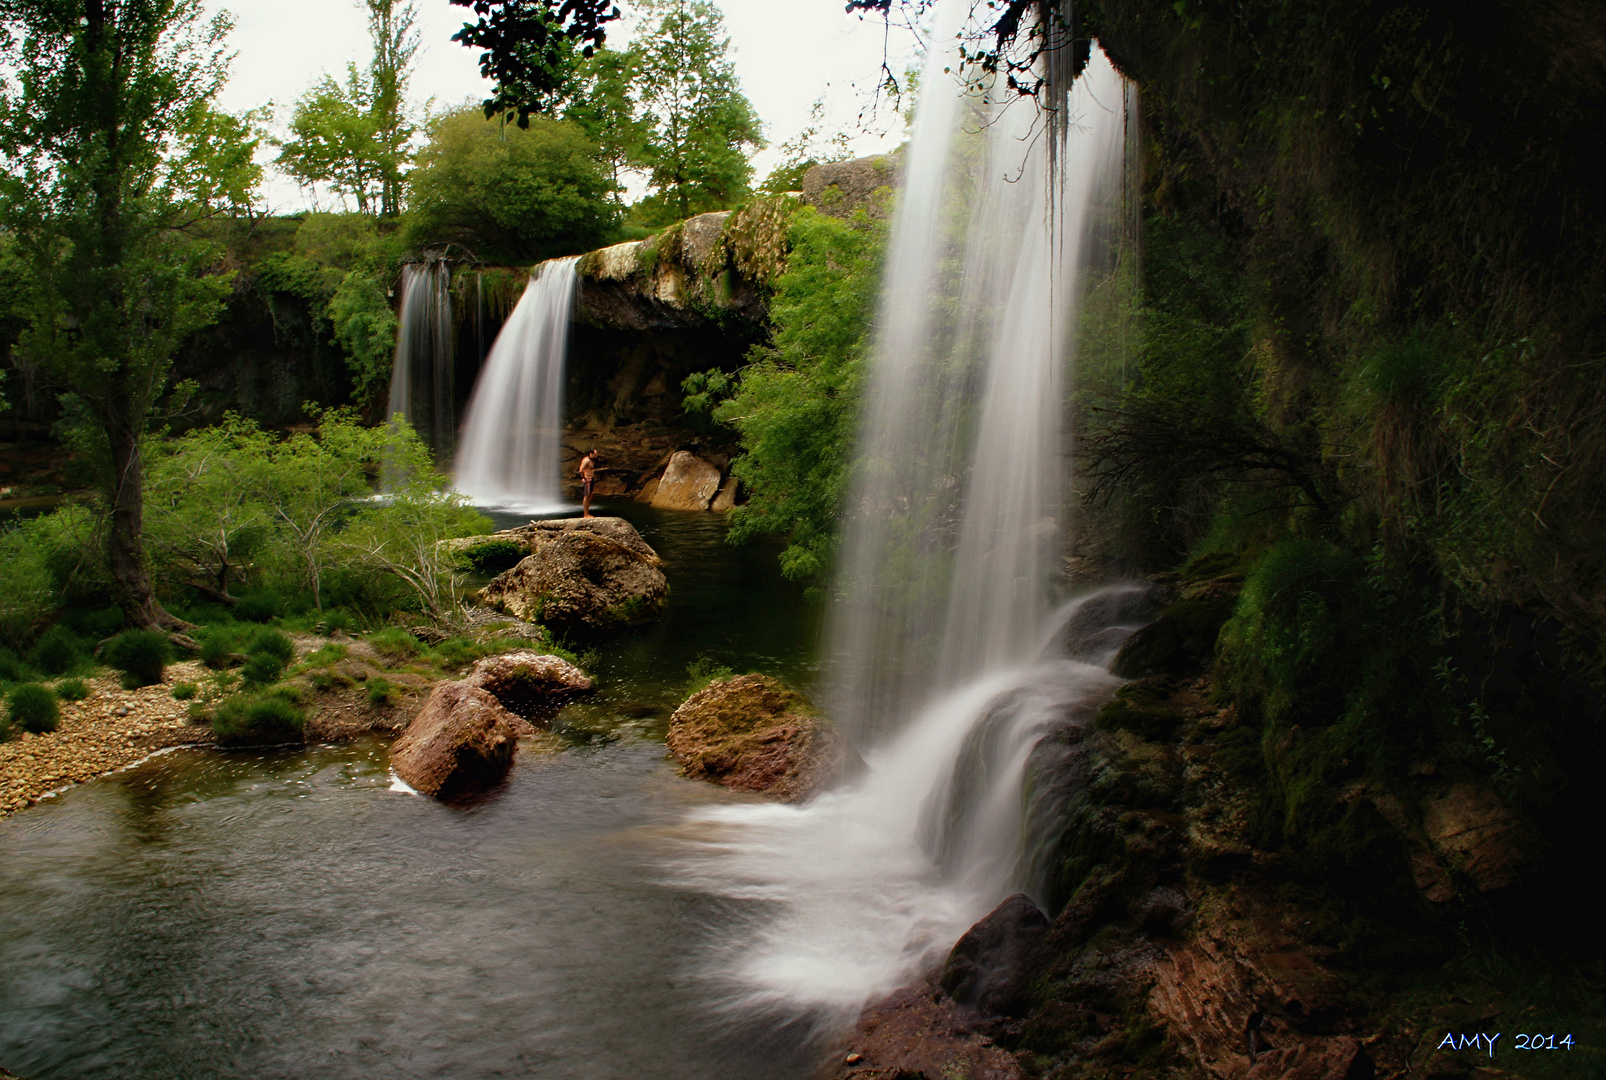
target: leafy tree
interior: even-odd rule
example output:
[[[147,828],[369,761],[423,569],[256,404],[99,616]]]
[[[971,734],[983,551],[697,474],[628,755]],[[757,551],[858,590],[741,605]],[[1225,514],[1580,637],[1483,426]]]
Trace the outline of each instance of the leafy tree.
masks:
[[[200,0],[151,0],[147,3],[74,5],[50,0],[6,0],[1,7],[4,65],[11,75],[0,91],[0,214],[26,269],[26,326],[16,347],[79,395],[104,443],[103,491],[110,506],[107,557],[129,619],[138,627],[185,628],[157,602],[144,556],[144,442],[148,415],[164,387],[178,343],[216,319],[231,278],[188,230],[220,207],[247,203],[258,176],[248,165],[240,126],[221,123],[212,103],[226,79],[226,16],[202,21]]]
[[[752,170],[743,147],[761,148],[765,145],[757,117],[736,81],[720,11],[707,0],[642,0],[640,10],[657,25],[632,46],[636,90],[644,122],[651,131],[641,155],[656,195],[656,206],[672,220],[731,206],[747,193]]]
[[[284,542],[301,568],[302,583],[311,593],[315,607],[322,611],[322,581],[335,559],[334,537],[359,500],[371,493],[369,474],[384,460],[387,442],[402,425],[374,428],[364,427],[350,410],[330,409],[319,412],[318,436],[300,432],[269,448],[266,467],[260,470],[259,495]]]
[[[410,67],[420,42],[414,29],[415,11],[410,1],[398,6],[395,0],[365,0],[374,55],[366,72],[349,63],[343,83],[327,74],[296,103],[290,124],[292,139],[281,143],[277,165],[304,185],[323,183],[354,200],[360,212],[392,217],[399,213],[404,171],[409,159],[408,146],[417,129],[408,116],[405,96]]]
[[[811,577],[825,569],[833,546],[844,493],[854,428],[859,384],[885,238],[884,227],[861,212],[847,223],[805,206],[794,215],[788,232],[792,250],[770,307],[776,331],[770,344],[754,347],[731,395],[716,405],[714,400],[729,390],[716,371],[687,379],[688,408],[712,408],[713,417],[739,431],[743,450],[731,467],[750,494],[750,502],[732,511],[732,542],[740,542],[758,533],[783,533],[791,540],[780,560],[788,577]]]
[[[518,263],[586,250],[608,241],[617,213],[609,198],[613,185],[596,160],[596,148],[577,124],[535,116],[527,130],[486,118],[472,105],[443,115],[431,123],[429,140],[411,177],[410,239],[417,244],[450,241],[466,245],[483,258],[497,257]]]
[[[641,165],[648,129],[629,90],[638,73],[636,52],[599,49],[593,56],[578,65],[579,92],[564,113],[564,118],[579,124],[595,144],[601,159],[609,166],[617,200],[622,189],[619,176],[623,170]]]
[[[147,499],[153,511],[147,536],[154,562],[171,567],[174,578],[231,607],[237,601],[229,592],[231,576],[241,577],[254,550],[260,546],[269,523],[268,510],[260,495],[272,439],[252,422],[230,413],[220,425],[195,430],[175,440],[157,443],[152,454]]]
[[[576,93],[576,61],[590,58],[605,41],[605,24],[621,17],[614,0],[450,0],[456,6],[471,7],[478,18],[452,37],[467,47],[483,49],[480,58],[482,75],[496,86],[492,96],[482,103],[487,119],[503,113],[516,113],[519,127],[527,127],[532,113],[553,113]]]
[[[849,135],[845,131],[823,136],[824,121],[824,99],[820,98],[813,103],[808,121],[799,133],[779,146],[785,156],[760,186],[761,191],[777,194],[801,190],[803,174],[817,164],[847,160],[852,157]]]
[[[341,195],[352,197],[361,213],[367,214],[381,206],[382,177],[378,151],[378,122],[370,108],[369,88],[356,64],[349,64],[344,84],[327,75],[297,102],[290,123],[292,138],[282,144],[276,163],[302,185],[327,184]]]

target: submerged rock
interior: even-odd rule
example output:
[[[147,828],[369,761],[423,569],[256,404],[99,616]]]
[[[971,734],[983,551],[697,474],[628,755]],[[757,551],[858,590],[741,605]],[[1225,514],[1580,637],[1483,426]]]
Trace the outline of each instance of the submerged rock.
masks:
[[[1023,893],[1016,893],[999,904],[991,913],[971,927],[954,946],[941,974],[941,986],[961,1005],[970,1006],[987,1016],[1022,1016],[1029,1010],[1028,992],[1033,973],[1027,962],[1050,928],[1050,922],[1039,906]]]
[[[576,637],[594,637],[655,618],[661,611],[669,590],[655,552],[626,521],[616,518],[591,518],[537,523],[496,536],[517,537],[531,554],[492,581],[478,594],[481,603],[521,619],[542,623],[558,633]]]
[[[593,682],[579,668],[558,656],[544,655],[528,649],[480,659],[462,681],[490,693],[506,708],[520,715],[538,712],[556,705],[568,698],[592,690]]]
[[[785,801],[801,801],[838,772],[844,757],[844,746],[833,724],[815,712],[806,700],[773,678],[761,675],[745,675],[714,682],[687,699],[671,717],[667,743],[689,778],[708,780],[736,790],[760,792]]]
[[[439,684],[401,737],[390,748],[391,765],[399,777],[415,790],[444,800],[479,791],[496,783],[505,775],[514,758],[521,721],[488,692],[462,681]]]
[[[687,451],[678,451],[672,455],[651,499],[651,505],[661,509],[684,510],[707,510],[720,489],[721,477],[720,470],[714,465]]]

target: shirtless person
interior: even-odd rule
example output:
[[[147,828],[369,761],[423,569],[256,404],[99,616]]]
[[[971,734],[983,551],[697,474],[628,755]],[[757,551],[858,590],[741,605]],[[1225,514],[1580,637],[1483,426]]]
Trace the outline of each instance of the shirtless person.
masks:
[[[597,457],[595,449],[589,449],[579,462],[578,473],[582,481],[582,499],[583,517],[590,518],[594,516],[590,509],[593,493]]]

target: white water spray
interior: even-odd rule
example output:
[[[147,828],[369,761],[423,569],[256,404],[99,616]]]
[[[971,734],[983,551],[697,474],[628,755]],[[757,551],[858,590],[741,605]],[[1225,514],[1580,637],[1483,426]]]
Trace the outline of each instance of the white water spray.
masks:
[[[1112,589],[1062,608],[1061,620],[1104,620],[1111,632],[1078,629],[1079,649],[1055,630],[1053,595],[1066,503],[1065,415],[1092,216],[1119,202],[1127,102],[1121,77],[1098,50],[1068,96],[1066,124],[1047,124],[1031,103],[945,93],[959,57],[932,51],[889,248],[828,645],[824,704],[861,750],[866,767],[852,782],[803,806],[731,806],[700,814],[677,872],[682,881],[750,905],[751,923],[705,973],[728,988],[733,1007],[803,1012],[836,1023],[933,962],[973,923],[1012,891],[1038,892],[1043,870],[1027,818],[1055,816],[1029,789],[1033,757],[1047,733],[1087,718],[1118,682],[1104,668],[1140,589]],[[968,2],[946,0],[937,39],[955,41]]]
[[[439,458],[450,459],[455,436],[454,330],[450,297],[450,270],[444,261],[405,264],[401,269],[399,323],[387,417],[401,414]]]
[[[468,407],[454,476],[456,488],[477,503],[539,514],[563,509],[560,469],[566,348],[577,283],[576,258],[552,260],[539,266],[491,348]]]

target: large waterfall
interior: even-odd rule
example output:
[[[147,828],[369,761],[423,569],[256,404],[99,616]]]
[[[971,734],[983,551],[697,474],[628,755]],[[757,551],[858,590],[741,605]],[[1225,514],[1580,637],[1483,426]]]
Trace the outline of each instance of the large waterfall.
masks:
[[[387,416],[403,415],[440,459],[451,459],[455,436],[454,328],[450,296],[450,269],[443,260],[406,264],[401,268],[399,325]]]
[[[577,282],[575,257],[544,262],[532,275],[522,296],[492,346],[469,403],[454,475],[456,488],[477,502],[535,514],[563,509],[560,470],[566,347]]]
[[[803,806],[730,806],[699,815],[677,874],[683,882],[741,901],[753,920],[704,973],[728,987],[733,1003],[841,1017],[930,964],[976,920],[1013,891],[1041,892],[1042,868],[1031,847],[1030,816],[1054,812],[1028,793],[1029,759],[1045,733],[1096,706],[1111,690],[1109,635],[1056,633],[1056,627],[1121,614],[1111,596],[1056,605],[1055,584],[1069,499],[1066,417],[1086,264],[1121,199],[1128,98],[1122,79],[1098,49],[1056,114],[1009,94],[961,93],[947,72],[961,70],[956,37],[969,3],[945,0],[937,40],[956,42],[955,51],[932,51],[891,237],[827,645],[822,703],[855,742],[866,766],[844,784]],[[1092,644],[1067,649],[1067,636]]]

